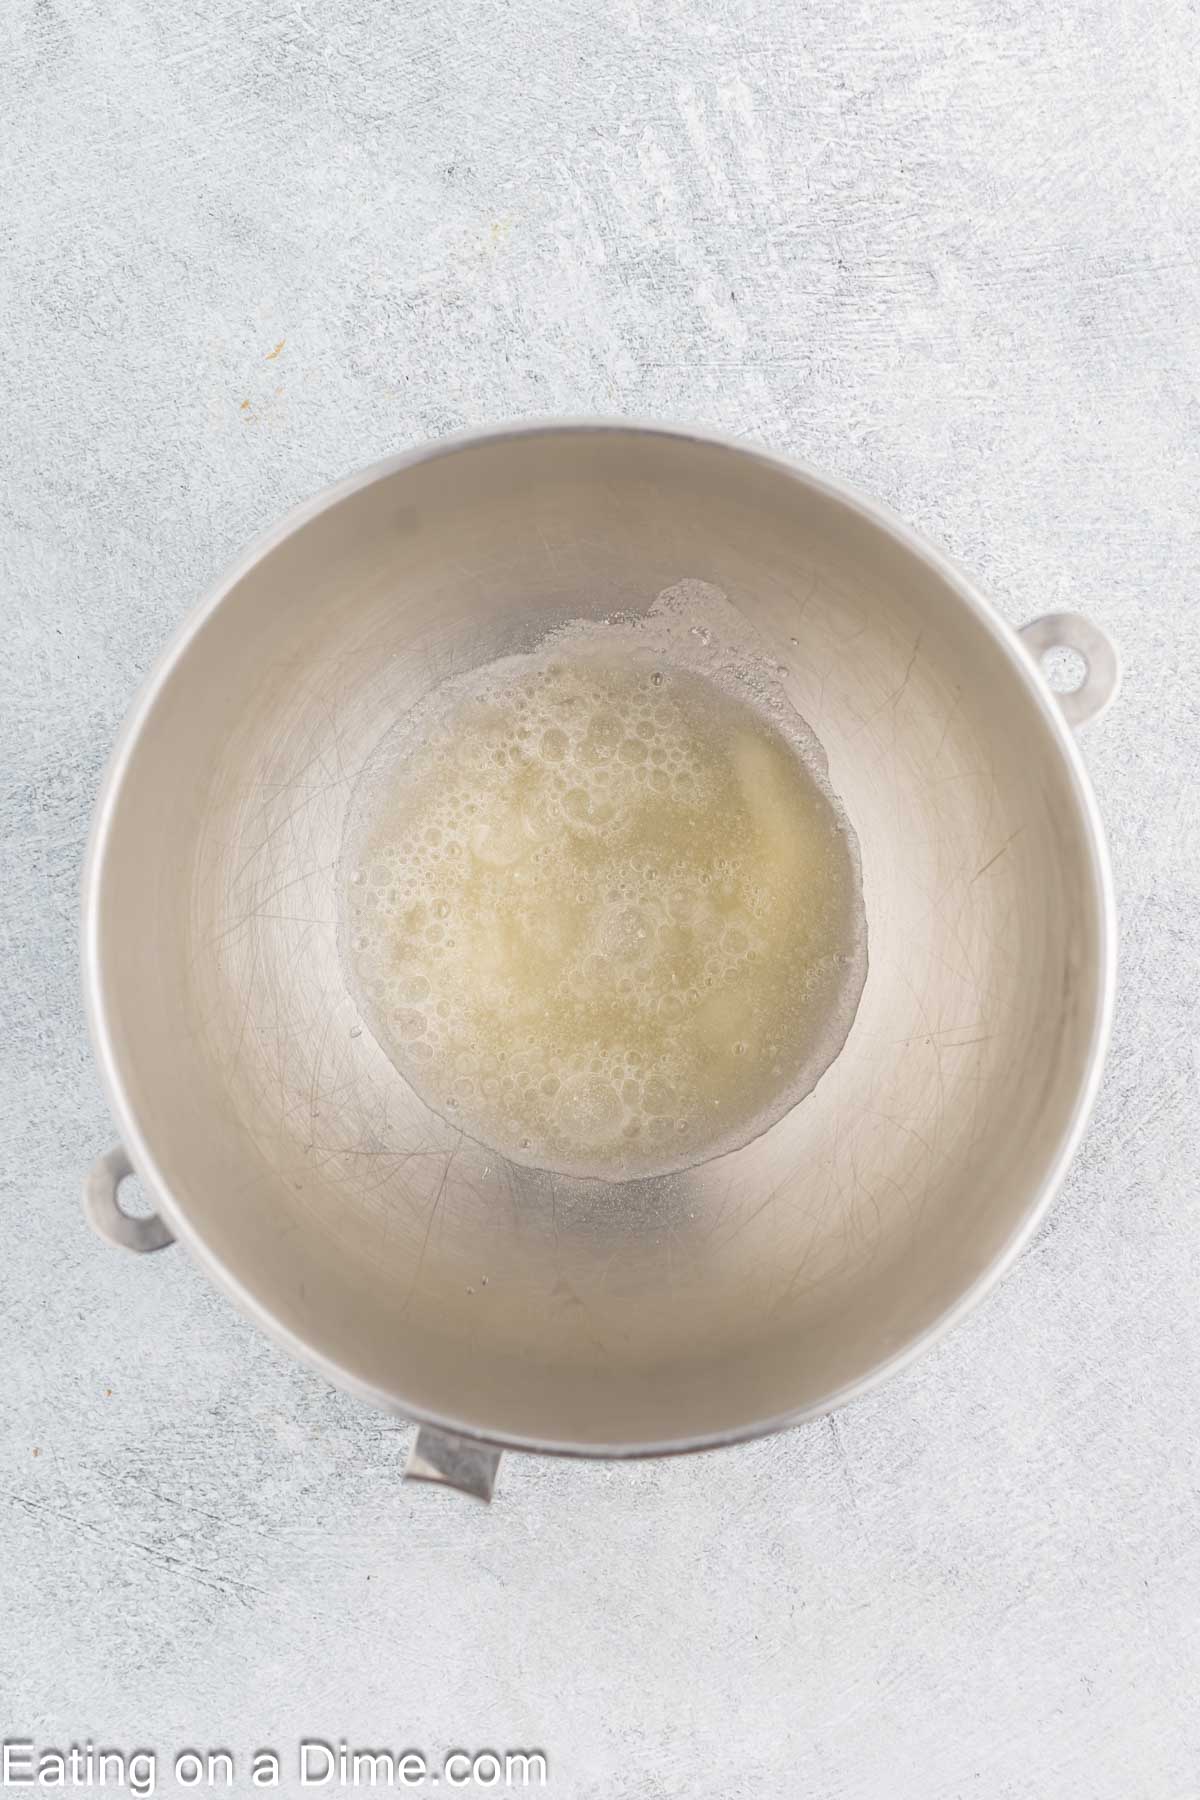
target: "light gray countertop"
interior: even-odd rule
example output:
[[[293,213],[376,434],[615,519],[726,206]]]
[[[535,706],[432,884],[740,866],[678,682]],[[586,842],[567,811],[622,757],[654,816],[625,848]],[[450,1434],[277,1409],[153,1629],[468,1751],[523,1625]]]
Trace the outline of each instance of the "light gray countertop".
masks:
[[[878,1796],[880,1800],[1190,1800],[1200,1789],[1200,1243],[1197,1010],[1200,337],[1196,9],[1179,0],[1138,7],[911,0],[889,7],[834,0],[358,0],[9,0],[0,23],[0,504],[4,1289],[0,1310],[0,1737],[155,1748],[164,1792],[176,1749],[229,1747],[245,1794],[249,1752],[319,1736],[404,1749],[544,1748],[554,1794],[583,1800]],[[1123,646],[1125,691],[1085,745],[1113,850],[1122,926],[1116,1036],[1094,1121],[1050,1222],[994,1298],[913,1368],[833,1420],[723,1454],[622,1466],[508,1458],[492,1509],[400,1481],[410,1431],[328,1388],[261,1338],[179,1253],[123,1258],[87,1233],[77,1201],[81,1169],[113,1136],[85,1040],[76,973],[77,880],[88,816],[115,727],[163,638],[231,553],[293,503],[366,460],[464,424],[564,411],[688,420],[794,452],[878,495],[964,562],[1012,622],[1057,607],[1086,611]]]

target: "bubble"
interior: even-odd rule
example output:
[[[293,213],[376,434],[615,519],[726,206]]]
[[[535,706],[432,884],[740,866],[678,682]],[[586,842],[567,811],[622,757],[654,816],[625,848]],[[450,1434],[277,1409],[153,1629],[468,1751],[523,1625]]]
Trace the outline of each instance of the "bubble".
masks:
[[[648,913],[635,907],[624,906],[606,915],[600,930],[600,942],[605,953],[610,957],[625,960],[637,959],[645,954],[651,932],[651,921]]]
[[[567,791],[562,800],[562,811],[572,825],[595,828],[600,828],[612,822],[617,812],[613,803],[593,795],[581,787],[573,787]]]
[[[520,815],[522,830],[528,838],[537,844],[553,837],[560,815],[560,808],[553,791],[541,790],[527,797],[522,803]]]
[[[582,1143],[593,1145],[603,1142],[615,1135],[623,1121],[624,1114],[620,1099],[611,1083],[595,1075],[587,1075],[565,1083],[558,1097],[558,1120],[568,1133]]]
[[[527,840],[520,816],[507,809],[482,818],[472,827],[470,838],[472,852],[482,862],[497,867],[505,867],[519,860],[525,853]]]
[[[579,760],[586,766],[594,766],[610,759],[619,746],[624,735],[623,721],[615,714],[607,711],[598,713],[590,720],[585,737],[578,751]]]

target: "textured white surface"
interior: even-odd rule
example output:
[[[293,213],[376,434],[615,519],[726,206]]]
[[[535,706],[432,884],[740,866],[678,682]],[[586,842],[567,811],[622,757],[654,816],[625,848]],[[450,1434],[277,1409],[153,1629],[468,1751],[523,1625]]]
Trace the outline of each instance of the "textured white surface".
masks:
[[[543,1746],[556,1796],[734,1800],[741,1796],[1185,1800],[1200,1787],[1198,1016],[1196,994],[1200,421],[1195,8],[1175,0],[1148,9],[925,0],[889,7],[832,0],[197,0],[9,0],[0,23],[0,548],[4,1292],[0,1307],[0,1736],[236,1750],[318,1735],[417,1748]],[[87,1235],[77,1202],[80,1169],[113,1136],[84,1041],[75,963],[76,885],[86,823],[106,749],[141,674],[200,588],[257,528],[350,467],[449,427],[535,412],[626,413],[696,421],[796,452],[882,496],[971,567],[1007,618],[1077,607],[1112,631],[1127,658],[1124,696],[1086,743],[1113,848],[1123,928],[1115,1043],[1094,1124],[1048,1226],[994,1299],[914,1369],[834,1421],[721,1455],[626,1467],[507,1459],[492,1510],[399,1481],[409,1433],[330,1390],[262,1340],[180,1255],[121,1257]]]

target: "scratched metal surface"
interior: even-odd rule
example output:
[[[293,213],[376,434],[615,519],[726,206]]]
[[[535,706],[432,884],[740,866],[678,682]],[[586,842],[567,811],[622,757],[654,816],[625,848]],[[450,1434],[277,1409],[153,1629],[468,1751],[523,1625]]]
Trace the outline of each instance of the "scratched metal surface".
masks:
[[[1197,1786],[1200,1653],[1197,1023],[1197,395],[1196,13],[1181,0],[1136,12],[919,0],[891,9],[833,3],[483,0],[399,9],[376,0],[210,0],[184,11],[135,0],[11,0],[0,26],[4,257],[0,258],[0,563],[5,641],[0,708],[5,1251],[0,1586],[0,1736],[234,1749],[273,1745],[290,1760],[302,1735],[420,1748],[544,1746],[555,1793],[588,1799],[787,1794],[1184,1800]],[[277,513],[357,463],[457,425],[550,410],[681,417],[797,452],[883,497],[974,569],[1006,618],[1077,606],[1111,630],[1127,656],[1124,697],[1086,742],[1114,851],[1124,954],[1113,1052],[1093,1127],[1048,1227],[989,1305],[909,1373],[835,1421],[720,1455],[627,1467],[509,1459],[491,1512],[399,1481],[408,1431],[334,1393],[272,1348],[178,1255],[123,1259],[86,1235],[76,1201],[80,1168],[112,1135],[85,1044],[75,976],[76,875],[104,751],[158,644],[216,568]]]

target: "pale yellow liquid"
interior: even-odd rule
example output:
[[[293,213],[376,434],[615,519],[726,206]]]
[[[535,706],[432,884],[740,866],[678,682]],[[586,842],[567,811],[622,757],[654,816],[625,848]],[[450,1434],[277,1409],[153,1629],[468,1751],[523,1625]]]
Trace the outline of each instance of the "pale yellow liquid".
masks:
[[[689,670],[586,656],[514,658],[443,692],[406,726],[396,759],[383,756],[359,806],[358,841],[350,848],[348,950],[353,983],[375,1036],[417,1093],[465,1132],[517,1161],[614,1179],[681,1168],[749,1140],[809,1090],[844,1040],[865,976],[865,946],[855,844],[838,806],[793,742],[749,704]]]

